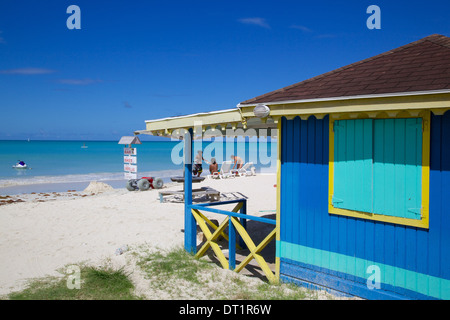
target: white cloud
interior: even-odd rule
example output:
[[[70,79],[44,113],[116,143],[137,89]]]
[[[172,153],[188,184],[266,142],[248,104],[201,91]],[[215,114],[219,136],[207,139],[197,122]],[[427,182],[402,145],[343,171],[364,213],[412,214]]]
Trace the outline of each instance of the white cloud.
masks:
[[[265,28],[270,29],[270,25],[268,24],[264,18],[256,17],[252,17],[254,18],[244,18],[237,20],[240,22],[244,24],[256,25],[257,26]]]
[[[293,25],[289,28],[301,30],[302,31],[308,33],[312,32],[313,31],[309,28],[301,25]]]
[[[11,74],[28,75],[47,74],[57,72],[54,70],[43,68],[17,68],[19,69],[14,69],[0,70],[0,74]]]
[[[86,85],[103,82],[103,80],[98,80],[86,78],[87,79],[60,79],[56,81],[60,83],[62,84],[77,85]]]

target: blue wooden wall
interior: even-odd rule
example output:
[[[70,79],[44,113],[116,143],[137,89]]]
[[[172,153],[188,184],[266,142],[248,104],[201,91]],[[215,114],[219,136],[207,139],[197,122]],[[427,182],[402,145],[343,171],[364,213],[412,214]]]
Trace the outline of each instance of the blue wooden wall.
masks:
[[[404,298],[423,299],[431,298],[450,299],[450,211],[448,204],[450,197],[450,111],[441,116],[432,115],[431,120],[430,187],[429,230],[388,223],[330,214],[328,212],[329,118],[317,119],[313,116],[306,120],[301,120],[298,116],[292,120],[281,119],[281,156],[280,239],[277,243],[277,255],[280,259],[280,278],[285,281],[293,281],[305,285],[314,284],[365,298],[380,299]],[[381,281],[379,290],[374,279]],[[378,274],[380,278],[373,277]]]

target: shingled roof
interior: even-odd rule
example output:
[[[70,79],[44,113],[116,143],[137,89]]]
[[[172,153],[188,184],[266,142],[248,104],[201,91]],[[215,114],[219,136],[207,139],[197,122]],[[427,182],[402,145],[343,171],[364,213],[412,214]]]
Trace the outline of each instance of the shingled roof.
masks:
[[[315,99],[369,95],[415,92],[450,89],[450,38],[442,35],[435,34],[387,52],[340,68],[332,71],[281,89],[241,102],[241,104],[252,104]]]

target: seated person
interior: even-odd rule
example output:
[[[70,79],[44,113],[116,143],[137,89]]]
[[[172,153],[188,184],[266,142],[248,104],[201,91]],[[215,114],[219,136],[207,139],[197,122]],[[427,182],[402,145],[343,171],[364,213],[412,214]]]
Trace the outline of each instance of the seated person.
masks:
[[[212,176],[214,173],[218,173],[218,165],[215,158],[213,158],[212,157],[211,162],[209,166],[209,170]]]

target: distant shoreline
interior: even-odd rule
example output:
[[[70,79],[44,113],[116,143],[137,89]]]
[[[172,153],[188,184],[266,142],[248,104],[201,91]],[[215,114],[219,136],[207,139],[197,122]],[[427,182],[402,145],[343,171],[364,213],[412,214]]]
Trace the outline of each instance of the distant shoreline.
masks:
[[[0,196],[10,195],[27,194],[34,192],[38,193],[45,192],[66,192],[69,190],[82,191],[93,181],[99,181],[110,185],[115,189],[125,188],[127,179],[119,178],[107,179],[109,178],[99,178],[98,174],[91,175],[91,179],[85,178],[85,181],[66,181],[62,180],[55,182],[49,180],[44,182],[34,181],[36,182],[30,181],[29,183],[15,184],[1,186],[2,181],[13,181],[14,179],[0,180]],[[165,185],[172,183],[170,177],[183,174],[181,170],[169,170],[165,171],[157,172],[138,173],[138,177],[148,176],[159,177],[163,179]],[[258,173],[262,175],[271,174],[276,174],[269,168]],[[57,179],[61,179],[66,176],[60,176],[50,177],[44,177],[50,179],[52,178]],[[123,173],[113,173],[117,177],[121,176],[124,174]],[[70,177],[76,177],[76,175],[70,175]],[[85,177],[90,175],[79,175]]]
[[[85,182],[69,182],[49,183],[45,183],[24,185],[20,185],[5,187],[0,187],[0,195],[14,195],[36,193],[64,192],[66,192],[69,190],[82,191],[89,185],[90,181]],[[100,181],[112,186],[115,189],[125,188],[126,180],[109,180],[104,181]]]

